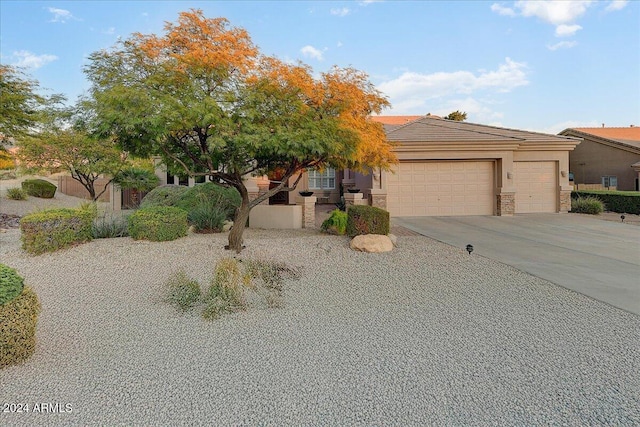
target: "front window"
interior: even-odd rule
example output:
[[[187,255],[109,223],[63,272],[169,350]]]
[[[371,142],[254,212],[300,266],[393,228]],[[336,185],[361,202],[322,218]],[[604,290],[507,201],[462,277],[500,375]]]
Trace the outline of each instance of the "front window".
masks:
[[[606,188],[613,187],[617,187],[617,177],[615,176],[603,176],[602,179],[602,186]]]
[[[335,169],[331,168],[327,168],[321,172],[314,170],[308,171],[308,185],[309,189],[335,189]]]

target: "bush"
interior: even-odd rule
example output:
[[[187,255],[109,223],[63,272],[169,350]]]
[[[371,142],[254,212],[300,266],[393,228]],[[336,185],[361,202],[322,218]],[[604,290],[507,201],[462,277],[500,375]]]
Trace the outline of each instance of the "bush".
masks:
[[[571,193],[572,201],[572,212],[573,210],[573,200],[575,199],[589,197],[594,197],[600,200],[605,206],[607,210],[619,213],[640,214],[640,192],[622,191],[597,191],[575,191]]]
[[[28,287],[25,287],[20,295],[16,298],[0,306],[0,367],[3,367],[20,363],[28,359],[33,353],[35,349],[35,334],[38,316],[40,312],[41,307],[35,292]]]
[[[189,223],[194,227],[194,231],[202,233],[219,232],[221,231],[225,221],[227,218],[227,211],[222,204],[214,200],[203,200],[194,208],[188,212],[187,218]]]
[[[321,229],[332,234],[336,234],[343,235],[346,233],[347,221],[347,213],[339,209],[337,209],[332,211],[330,215],[322,224]]]
[[[95,219],[92,225],[92,237],[95,239],[125,237],[129,236],[128,225],[127,219],[121,214],[117,215],[112,213],[105,213],[105,214]]]
[[[0,306],[11,301],[17,297],[22,293],[24,286],[23,278],[18,275],[15,269],[13,269],[3,264],[0,264]]]
[[[353,205],[348,208],[347,213],[347,221],[346,232],[349,237],[354,237],[358,235],[375,234],[385,235],[389,234],[390,224],[390,217],[388,211],[378,208],[366,205]]]
[[[604,211],[604,205],[602,201],[595,197],[590,196],[586,196],[571,200],[571,212],[588,214],[597,215]]]
[[[175,205],[176,206],[190,212],[206,201],[214,201],[225,213],[225,219],[233,219],[236,209],[241,205],[241,196],[235,188],[224,187],[211,182],[207,182],[190,188],[183,194]]]
[[[27,198],[27,193],[21,188],[16,187],[14,188],[8,188],[7,191],[6,195],[8,199],[15,200],[26,200]]]
[[[16,168],[15,161],[10,153],[5,150],[0,148],[0,170],[10,170]]]
[[[27,215],[20,220],[21,237],[23,249],[32,254],[39,254],[53,251],[79,243],[90,241],[92,237],[92,223],[94,219],[94,214],[91,210],[63,208],[46,210]]]
[[[181,311],[186,311],[194,306],[199,300],[201,296],[201,291],[200,286],[197,281],[190,279],[182,269],[180,271],[170,276],[166,284],[167,292],[166,301]]]
[[[22,188],[28,195],[41,198],[53,198],[55,194],[57,187],[53,184],[45,180],[41,179],[30,179],[22,182]]]
[[[188,187],[177,185],[164,185],[155,188],[145,195],[139,207],[146,208],[154,206],[176,206],[182,195],[190,189]]]
[[[179,208],[164,206],[157,206],[148,208],[140,209],[135,212],[128,217],[128,230],[131,237],[136,240],[144,239],[154,241],[167,241],[174,240],[187,234],[188,227],[187,218],[187,212]]]
[[[238,260],[231,258],[219,260],[214,271],[214,276],[208,289],[204,302],[205,306],[201,315],[206,319],[213,319],[218,318],[223,313],[240,311],[246,309],[246,301],[244,297],[244,285],[249,283],[245,275],[244,279],[239,269]]]

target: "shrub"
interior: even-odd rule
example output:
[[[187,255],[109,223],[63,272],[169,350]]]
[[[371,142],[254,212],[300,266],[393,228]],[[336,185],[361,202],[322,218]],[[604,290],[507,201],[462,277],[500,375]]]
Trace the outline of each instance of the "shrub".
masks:
[[[164,185],[155,188],[145,195],[140,205],[141,208],[146,208],[154,206],[175,206],[185,192],[189,190],[188,187],[177,185]]]
[[[0,306],[11,301],[17,297],[22,293],[24,286],[23,278],[18,275],[15,269],[13,269],[3,264],[0,264]]]
[[[624,191],[575,191],[571,193],[572,201],[572,212],[573,210],[573,199],[589,197],[594,197],[603,202],[607,210],[619,213],[640,214],[640,192]]]
[[[229,188],[221,186],[211,182],[207,182],[190,188],[183,194],[175,205],[183,209],[189,213],[204,202],[202,201],[214,201],[225,213],[225,219],[233,219],[236,209],[241,205],[241,196],[235,188]]]
[[[64,208],[46,210],[30,214],[24,217],[20,221],[21,237],[23,249],[32,254],[39,254],[54,251],[78,243],[90,241],[92,237],[92,223],[95,215],[90,210]]]
[[[96,239],[105,238],[110,238],[125,237],[129,236],[127,219],[121,214],[107,213],[98,217],[93,221],[92,228],[92,237]]]
[[[4,304],[0,305],[0,367],[3,367],[20,363],[28,359],[33,353],[35,349],[35,335],[37,320],[41,307],[35,292],[28,287],[25,287],[19,296]]]
[[[14,188],[8,188],[7,191],[6,195],[8,199],[17,200],[26,200],[27,198],[27,193],[21,188],[16,187]]]
[[[187,234],[188,227],[187,218],[187,212],[177,207],[161,206],[139,209],[128,217],[128,230],[131,237],[136,240],[144,239],[154,241],[167,241],[174,240]]]
[[[223,206],[212,200],[203,200],[200,204],[188,212],[188,222],[194,227],[194,231],[202,233],[215,232],[220,232],[227,217],[227,212]]]
[[[228,258],[220,260],[217,264],[214,271],[214,275],[204,300],[205,306],[201,315],[206,319],[213,319],[217,318],[223,313],[240,311],[246,309],[246,301],[244,297],[244,285],[248,284],[247,276],[243,277],[240,271],[237,259]]]
[[[186,311],[194,306],[199,300],[201,296],[201,291],[200,286],[197,281],[190,279],[182,269],[176,273],[170,276],[166,284],[167,292],[166,301],[181,311]]]
[[[373,234],[378,234],[385,235],[389,234],[390,222],[389,212],[382,209],[366,205],[353,205],[348,208],[347,213],[347,221],[346,232],[349,237],[353,237],[358,235]]]
[[[322,224],[321,229],[324,231],[334,234],[344,235],[346,233],[347,221],[347,213],[340,210],[341,209],[337,209],[332,211],[330,215]]]
[[[285,278],[294,279],[298,279],[300,275],[298,271],[289,267],[282,263],[258,260],[249,260],[244,263],[247,274],[250,278],[260,280],[262,286],[253,284],[252,288],[259,294],[263,295],[269,307],[278,307],[282,306],[283,300],[283,284]]]
[[[28,195],[41,198],[53,198],[55,194],[57,187],[53,184],[45,180],[41,179],[30,179],[22,182],[22,188]]]
[[[580,213],[596,215],[601,214],[604,210],[604,206],[603,202],[599,199],[595,197],[590,196],[586,196],[571,200],[571,211],[576,213]]]
[[[10,180],[15,179],[17,178],[17,174],[15,170],[0,170],[0,180]]]
[[[0,170],[10,170],[16,168],[15,161],[10,153],[5,150],[0,148]]]

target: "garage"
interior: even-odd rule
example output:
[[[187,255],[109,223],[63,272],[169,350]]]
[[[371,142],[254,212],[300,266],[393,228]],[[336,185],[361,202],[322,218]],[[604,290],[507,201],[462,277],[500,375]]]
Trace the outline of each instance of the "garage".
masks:
[[[552,161],[520,161],[513,163],[514,167],[515,205],[515,213],[550,213],[557,212],[558,186],[556,173],[557,167],[556,163]]]
[[[404,217],[411,216],[453,216],[476,215],[494,215],[494,161],[412,161],[399,163],[394,169],[394,173],[387,174],[387,185],[388,191],[387,208],[392,216]]]

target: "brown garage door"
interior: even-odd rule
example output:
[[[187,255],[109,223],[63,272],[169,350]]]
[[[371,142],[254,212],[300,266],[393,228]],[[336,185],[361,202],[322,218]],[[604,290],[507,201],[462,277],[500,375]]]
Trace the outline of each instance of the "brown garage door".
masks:
[[[520,213],[557,212],[558,185],[556,173],[556,163],[552,161],[550,162],[514,162],[514,184],[516,189],[515,200],[515,212]]]
[[[445,162],[402,162],[395,166],[395,174],[387,173],[387,208],[392,216],[451,216],[474,215],[494,215],[494,167],[492,161],[447,161]]]

